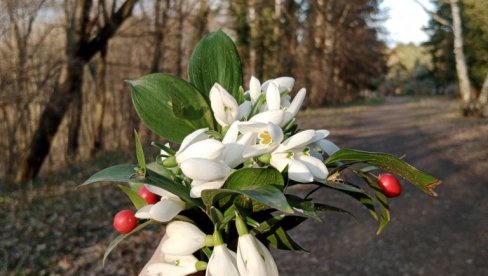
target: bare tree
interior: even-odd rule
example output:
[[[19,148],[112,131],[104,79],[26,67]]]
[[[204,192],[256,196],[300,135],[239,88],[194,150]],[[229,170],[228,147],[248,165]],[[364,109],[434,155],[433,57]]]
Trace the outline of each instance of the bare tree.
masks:
[[[29,150],[22,160],[16,174],[16,181],[23,181],[31,179],[37,175],[50,149],[52,141],[72,101],[81,94],[81,90],[83,78],[84,66],[88,61],[105,47],[108,41],[115,33],[120,26],[131,14],[134,6],[137,0],[127,0],[115,11],[111,15],[109,20],[94,36],[90,36],[90,11],[93,4],[91,0],[77,0],[75,6],[75,11],[74,16],[70,20],[70,24],[67,30],[67,62],[50,98],[41,115],[38,127],[33,136]]]

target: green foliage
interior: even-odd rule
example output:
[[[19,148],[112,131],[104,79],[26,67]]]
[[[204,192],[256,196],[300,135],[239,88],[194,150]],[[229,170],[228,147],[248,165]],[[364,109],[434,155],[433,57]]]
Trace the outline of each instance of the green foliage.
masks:
[[[151,74],[142,77],[136,80],[127,81],[131,87],[131,94],[133,103],[138,115],[146,125],[150,129],[157,134],[175,143],[180,143],[186,135],[197,129],[206,127],[213,128],[214,126],[212,115],[209,107],[206,101],[196,88],[189,83],[181,79],[174,76],[163,74]]]
[[[349,162],[353,163],[358,162],[378,167],[400,176],[424,192],[433,196],[437,196],[433,189],[442,182],[441,181],[424,172],[419,170],[402,160],[392,155],[383,153],[375,153],[346,149],[341,149],[335,153],[323,162],[327,165],[337,162]]]
[[[238,52],[231,38],[221,31],[217,31],[209,34],[200,41],[196,47],[190,59],[189,66],[189,77],[190,81],[208,101],[208,96],[213,84],[218,83],[223,87],[240,103],[243,99],[239,89],[243,82],[242,75],[242,68]]]
[[[119,188],[126,194],[133,204],[134,206],[137,210],[147,205],[147,204],[141,196],[136,192],[130,188],[123,185],[118,185]]]

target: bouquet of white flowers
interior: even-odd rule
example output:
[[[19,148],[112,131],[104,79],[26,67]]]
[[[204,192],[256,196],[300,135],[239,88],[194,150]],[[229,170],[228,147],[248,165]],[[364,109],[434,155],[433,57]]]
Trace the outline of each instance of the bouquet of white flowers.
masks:
[[[241,63],[235,46],[231,39],[220,30],[206,36],[196,47],[189,64],[189,82],[174,76],[163,74],[151,74],[129,82],[135,110],[148,128],[171,142],[180,145],[177,150],[168,144],[152,142],[161,151],[154,162],[147,163],[139,137],[135,132],[136,153],[138,164],[118,165],[103,170],[90,177],[83,185],[101,181],[122,182],[128,184],[119,186],[129,197],[137,211],[123,210],[114,217],[114,228],[122,234],[112,242],[105,255],[104,260],[113,248],[126,237],[156,222],[167,226],[161,244],[161,261],[147,267],[148,275],[188,275],[202,270],[209,276],[251,275],[255,276],[278,275],[278,269],[268,249],[269,246],[286,250],[303,250],[286,232],[310,218],[320,221],[319,212],[328,211],[348,212],[310,197],[318,190],[324,188],[340,191],[359,201],[379,223],[379,234],[391,218],[387,198],[400,195],[401,187],[396,177],[390,174],[374,175],[376,171],[383,170],[398,175],[430,195],[435,195],[433,189],[440,181],[391,155],[343,149],[327,139],[329,130],[301,130],[294,120],[306,96],[306,90],[301,88],[292,99],[294,78],[282,77],[261,82],[252,76],[247,92],[242,87]],[[290,193],[287,188],[300,183],[311,190],[304,198]],[[365,181],[363,185],[349,183],[342,175],[347,169]]]

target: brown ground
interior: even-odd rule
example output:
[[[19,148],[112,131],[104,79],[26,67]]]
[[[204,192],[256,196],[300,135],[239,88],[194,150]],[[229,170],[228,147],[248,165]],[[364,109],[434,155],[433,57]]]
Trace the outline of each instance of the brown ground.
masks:
[[[381,236],[375,236],[376,224],[360,206],[348,198],[328,191],[320,192],[317,197],[328,203],[348,209],[356,215],[358,220],[343,215],[329,213],[324,215],[324,225],[313,222],[306,223],[295,229],[292,236],[313,254],[274,251],[282,275],[488,275],[488,202],[485,198],[488,193],[488,122],[483,120],[459,118],[456,112],[456,102],[443,99],[419,100],[392,98],[382,105],[305,111],[300,119],[302,128],[326,128],[332,131],[330,138],[341,146],[372,151],[390,152],[399,156],[406,155],[405,160],[443,180],[444,184],[438,187],[439,198],[431,198],[405,184],[402,196],[391,201],[392,220]],[[4,190],[0,194],[0,275],[134,275],[149,256],[157,238],[157,231],[146,231],[146,235],[137,235],[113,252],[105,268],[101,268],[101,257],[107,245],[116,235],[111,229],[111,219],[116,210],[129,206],[128,200],[114,186],[106,185],[74,191],[73,187],[96,170],[129,158],[125,155],[107,154],[92,162],[52,175],[43,176],[47,180],[34,189],[10,192]]]

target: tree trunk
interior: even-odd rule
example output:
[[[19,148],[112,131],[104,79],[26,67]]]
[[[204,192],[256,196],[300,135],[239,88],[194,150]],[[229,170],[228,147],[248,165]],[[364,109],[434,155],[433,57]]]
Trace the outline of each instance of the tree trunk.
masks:
[[[41,114],[38,126],[34,134],[27,154],[23,157],[16,174],[16,181],[25,181],[33,178],[37,176],[45,159],[50,151],[51,144],[58,129],[72,101],[81,92],[82,78],[84,65],[96,54],[106,46],[109,40],[115,33],[120,26],[131,14],[134,6],[137,0],[126,0],[118,10],[112,14],[110,19],[97,33],[90,41],[86,40],[88,35],[86,32],[88,28],[91,4],[91,0],[79,0],[76,4],[77,8],[74,22],[75,26],[68,29],[68,42],[74,41],[73,45],[69,42],[67,48],[68,62],[55,87],[44,110]],[[77,31],[73,34],[73,29]],[[72,35],[76,35],[73,40]]]
[[[155,15],[154,28],[154,48],[153,57],[151,65],[151,73],[155,73],[160,72],[161,66],[161,59],[164,55],[163,47],[166,18],[167,7],[169,7],[169,1],[170,0],[166,1],[166,6],[161,7],[162,1],[164,0],[156,0],[154,6],[155,12],[154,10]]]
[[[463,113],[466,117],[471,114],[474,108],[471,93],[471,86],[467,68],[466,61],[463,48],[463,38],[461,18],[459,5],[458,0],[450,0],[451,9],[452,15],[453,20],[452,25],[454,37],[454,51],[456,66],[457,75],[459,84],[459,89],[462,99],[462,105]]]
[[[483,84],[477,103],[477,111],[481,117],[488,117],[488,72],[487,74],[483,83]]]
[[[106,57],[107,53],[107,47],[106,47],[100,51],[100,63],[98,67],[98,71],[96,75],[96,99],[94,115],[93,122],[93,143],[90,149],[90,156],[93,156],[104,148],[103,137],[103,124],[105,116],[106,90],[106,77],[107,61]]]
[[[39,173],[41,166],[49,152],[51,144],[64,116],[68,109],[71,102],[76,95],[78,88],[81,84],[81,75],[83,71],[84,62],[80,60],[74,60],[68,66],[61,75],[60,79],[54,89],[45,108],[42,113],[40,119],[39,124],[33,136],[28,154],[21,163],[17,171],[16,178],[17,181],[23,181],[34,178]]]
[[[250,31],[250,37],[249,58],[249,62],[250,74],[260,79],[263,77],[257,73],[257,45],[259,42],[257,38],[258,36],[258,29],[256,10],[256,0],[249,0],[248,5],[248,11]]]
[[[183,5],[184,1],[180,0],[178,4],[177,11],[177,28],[178,30],[176,36],[176,45],[177,49],[176,64],[176,75],[180,77],[183,77],[183,73],[182,62],[184,53],[183,44],[184,20]]]

